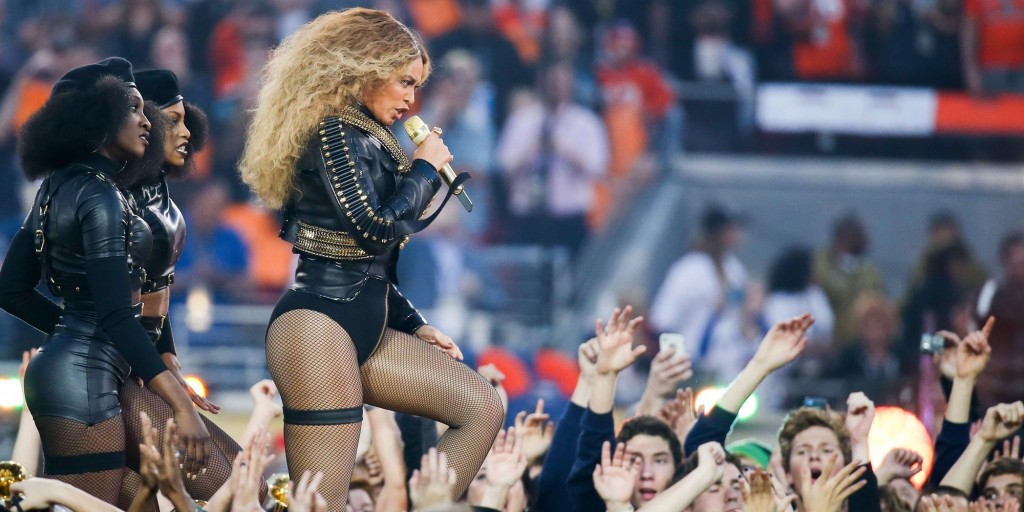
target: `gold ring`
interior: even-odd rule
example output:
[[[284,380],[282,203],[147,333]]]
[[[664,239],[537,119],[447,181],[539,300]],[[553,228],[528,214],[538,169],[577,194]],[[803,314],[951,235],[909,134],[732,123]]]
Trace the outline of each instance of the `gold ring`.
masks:
[[[434,127],[433,130],[433,132],[439,134],[437,135],[441,135],[443,132],[443,131],[440,127]]]

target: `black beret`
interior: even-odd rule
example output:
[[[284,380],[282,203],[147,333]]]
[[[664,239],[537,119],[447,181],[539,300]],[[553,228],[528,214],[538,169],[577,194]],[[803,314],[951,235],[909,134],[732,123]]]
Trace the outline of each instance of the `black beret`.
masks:
[[[141,71],[135,74],[135,81],[140,92],[145,100],[154,102],[162,109],[170,106],[183,100],[177,77],[172,71],[164,69]]]
[[[87,89],[93,86],[100,80],[108,76],[113,76],[122,80],[131,86],[135,87],[132,65],[128,60],[118,57],[111,57],[92,64],[86,65],[75,68],[64,74],[53,87],[51,94],[56,95],[64,92]]]

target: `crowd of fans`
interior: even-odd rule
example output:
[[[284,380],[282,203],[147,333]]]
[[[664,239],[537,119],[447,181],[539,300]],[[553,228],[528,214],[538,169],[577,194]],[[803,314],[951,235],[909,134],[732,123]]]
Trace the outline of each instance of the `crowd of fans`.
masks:
[[[606,322],[597,321],[594,337],[578,346],[578,376],[570,402],[555,421],[540,402],[532,412],[518,411],[513,426],[500,432],[466,496],[452,496],[455,480],[446,455],[432,447],[444,425],[368,407],[348,499],[347,510],[489,511],[580,511],[775,512],[1019,511],[1024,497],[1024,469],[1017,432],[1024,423],[1024,402],[994,403],[976,418],[971,410],[980,404],[974,386],[986,376],[992,357],[1004,357],[988,344],[997,321],[991,316],[982,328],[961,337],[951,333],[935,374],[948,385],[941,426],[928,457],[900,445],[873,462],[868,451],[876,405],[865,392],[850,392],[843,413],[824,404],[810,404],[788,411],[773,442],[728,439],[744,402],[770,376],[800,360],[810,343],[807,336],[816,320],[808,312],[773,324],[722,396],[709,410],[696,409],[692,389],[684,387],[694,374],[685,356],[669,349],[658,358],[681,366],[674,373],[653,374],[633,415],[614,415],[614,397],[620,373],[635,364],[646,348],[636,340],[644,320],[628,308],[615,310]],[[233,462],[233,475],[205,506],[207,511],[259,511],[283,499],[291,512],[320,511],[328,506],[316,492],[322,476],[308,474],[260,503],[260,477],[275,464],[267,427],[282,414],[272,382],[264,381],[252,386],[255,409],[243,435],[243,450]],[[161,441],[153,428],[140,447],[144,498],[157,493],[179,510],[193,507],[179,475],[173,423]],[[80,489],[45,478],[31,478],[10,487],[26,510],[59,504],[73,511],[109,510]],[[38,471],[39,443],[30,417],[23,419],[12,458],[32,473]],[[502,375],[493,368],[480,368],[503,395]],[[32,355],[25,353],[23,368]]]

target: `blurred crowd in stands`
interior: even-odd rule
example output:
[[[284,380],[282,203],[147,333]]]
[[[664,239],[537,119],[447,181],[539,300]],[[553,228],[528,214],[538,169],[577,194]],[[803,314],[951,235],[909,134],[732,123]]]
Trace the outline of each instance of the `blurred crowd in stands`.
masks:
[[[436,68],[414,105],[427,122],[441,127],[458,169],[470,172],[477,209],[469,216],[453,207],[405,250],[403,289],[422,309],[436,309],[455,296],[470,308],[498,310],[503,307],[487,275],[475,275],[470,256],[475,248],[503,245],[562,246],[572,262],[588,237],[599,231],[683,149],[684,115],[681,102],[695,83],[730,85],[740,102],[739,123],[748,122],[756,84],[768,81],[816,81],[909,85],[966,90],[977,95],[1024,90],[1024,0],[376,0],[6,0],[0,13],[0,190],[10,191],[0,203],[0,247],[20,224],[36,185],[23,180],[14,152],[18,128],[46,98],[55,79],[70,68],[111,54],[126,57],[139,69],[168,68],[178,75],[185,97],[209,113],[212,139],[193,176],[173,187],[188,221],[189,239],[178,269],[174,300],[182,303],[198,288],[213,302],[271,304],[290,280],[293,266],[289,245],[277,239],[278,218],[251,201],[235,170],[262,66],[272,48],[303,23],[326,11],[360,4],[386,9],[417,29],[427,42]],[[684,333],[691,354],[709,372],[734,373],[769,325],[798,311],[811,310],[817,319],[808,353],[834,353],[860,339],[868,350],[849,357],[862,370],[833,370],[825,357],[810,357],[793,375],[822,376],[848,371],[888,394],[905,388],[887,385],[915,367],[919,335],[946,329],[965,333],[966,318],[1013,305],[1022,295],[1024,240],[1010,235],[1000,250],[1006,278],[985,286],[986,273],[965,246],[953,215],[938,215],[930,229],[930,243],[905,297],[894,300],[867,257],[868,231],[854,216],[837,221],[830,248],[792,248],[770,269],[755,269],[754,275],[766,275],[767,287],[751,286],[744,265],[733,255],[739,219],[718,209],[703,216],[697,249],[673,267],[651,305],[652,330]],[[1009,321],[999,325],[994,339],[1023,344],[1021,330]]]

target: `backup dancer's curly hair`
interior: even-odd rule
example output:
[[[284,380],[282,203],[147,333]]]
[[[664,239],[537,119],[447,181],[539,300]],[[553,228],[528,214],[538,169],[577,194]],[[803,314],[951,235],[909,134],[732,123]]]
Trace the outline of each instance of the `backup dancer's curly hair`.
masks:
[[[128,118],[131,107],[129,87],[123,80],[110,76],[101,79],[91,88],[66,91],[50,97],[43,106],[29,118],[19,133],[17,150],[25,176],[31,180],[43,177],[56,170],[80,159],[100,148],[106,141],[113,140]]]

